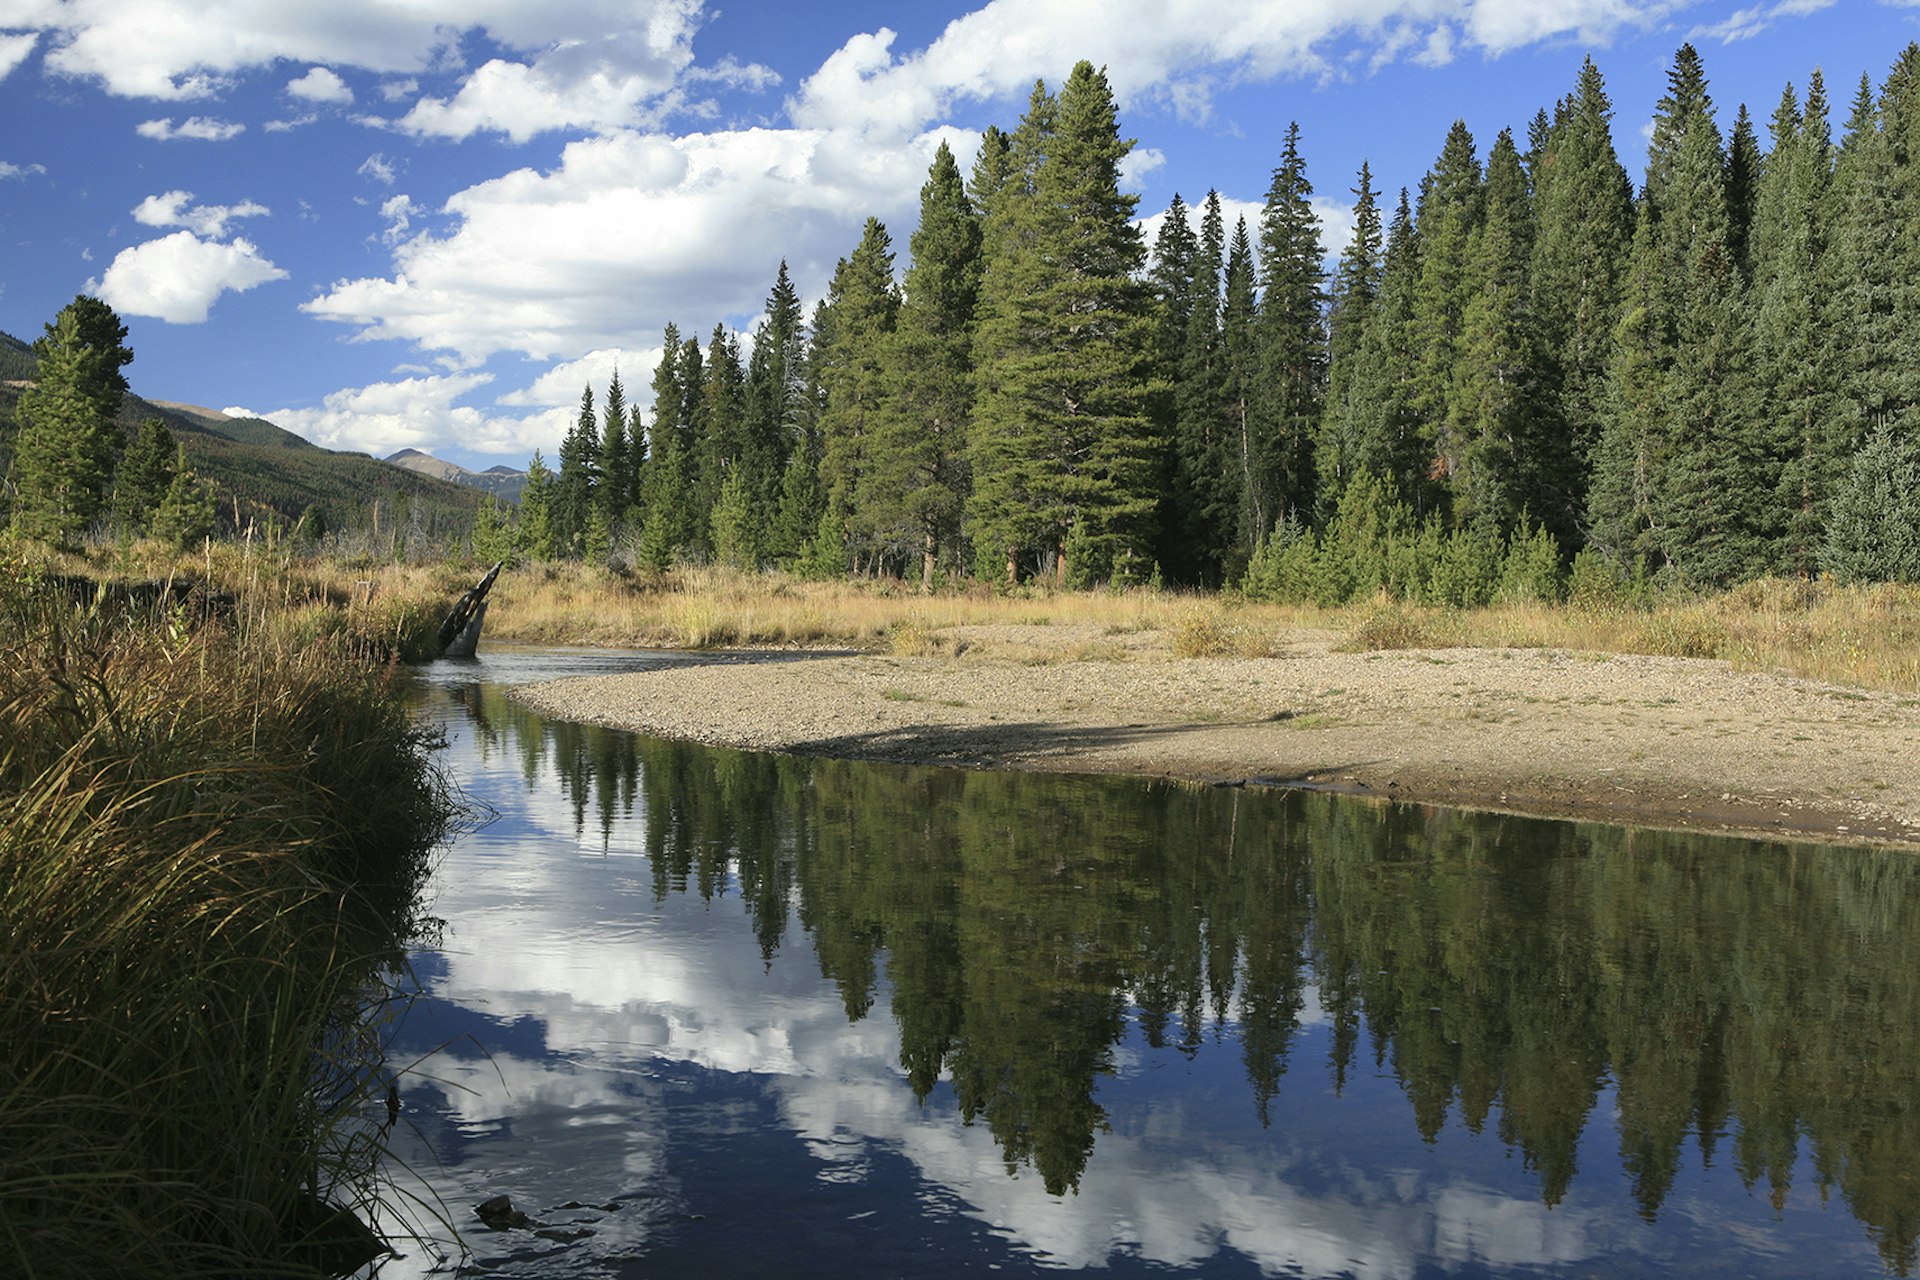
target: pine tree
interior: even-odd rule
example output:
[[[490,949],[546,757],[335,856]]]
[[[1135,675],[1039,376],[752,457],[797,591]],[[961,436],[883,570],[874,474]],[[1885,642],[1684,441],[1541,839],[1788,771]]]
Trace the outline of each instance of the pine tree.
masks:
[[[666,570],[685,549],[690,506],[685,484],[686,433],[683,426],[687,395],[681,381],[683,343],[677,326],[669,322],[664,331],[661,357],[649,386],[653,396],[652,417],[647,429],[648,461],[642,475],[639,507],[640,561],[656,571]]]
[[[1745,103],[1738,108],[1736,122],[1728,143],[1726,178],[1728,214],[1728,251],[1743,280],[1751,277],[1750,242],[1763,166],[1757,135]]]
[[[697,463],[691,489],[692,513],[692,543],[698,554],[713,554],[711,514],[717,506],[728,476],[741,465],[746,445],[745,418],[745,379],[734,334],[722,323],[716,324],[708,343],[699,415],[702,433],[697,446]]]
[[[181,549],[189,548],[211,536],[215,527],[216,516],[212,496],[205,485],[187,464],[184,444],[177,447],[172,479],[153,517],[152,530],[155,539]]]
[[[1820,567],[1844,581],[1887,581],[1920,583],[1920,434],[1897,432],[1891,423],[1882,423],[1851,463],[1845,480],[1834,497],[1827,540],[1821,552]]]
[[[763,317],[756,329],[746,377],[745,431],[741,460],[756,509],[770,509],[775,503],[788,457],[799,444],[805,428],[801,420],[805,390],[805,330],[801,304],[783,259],[765,305]]]
[[[59,314],[73,319],[80,343],[100,354],[100,368],[87,390],[111,417],[118,412],[129,385],[121,370],[134,359],[134,354],[125,344],[127,328],[110,306],[99,298],[87,295],[78,295]],[[59,322],[45,324],[45,332],[33,345],[37,358],[45,358]]]
[[[975,411],[970,423],[968,447],[973,483],[965,515],[966,532],[983,569],[991,560],[1004,565],[1007,582],[1016,581],[1022,556],[1033,556],[1050,533],[1038,509],[1037,490],[1044,467],[1039,432],[1029,428],[1020,400],[1019,364],[1029,358],[1029,331],[1023,324],[1023,298],[1037,286],[1033,205],[1036,175],[1053,133],[1056,104],[1043,82],[1035,82],[1025,114],[1011,135],[989,128],[973,171],[970,195],[982,217],[982,273],[974,342]]]
[[[1360,339],[1351,379],[1346,383],[1336,419],[1349,474],[1343,479],[1342,489],[1362,474],[1380,477],[1394,497],[1422,520],[1438,509],[1439,493],[1430,463],[1432,442],[1423,434],[1417,400],[1420,375],[1414,318],[1421,277],[1421,242],[1404,188],[1388,231],[1379,296]],[[1330,518],[1340,494],[1328,493],[1322,518]]]
[[[1690,582],[1717,587],[1764,571],[1769,550],[1777,474],[1754,392],[1744,287],[1734,249],[1734,232],[1727,191],[1727,160],[1701,77],[1697,103],[1675,102],[1679,117],[1668,126],[1675,148],[1666,165],[1667,185],[1653,200],[1661,269],[1672,291],[1669,399],[1666,404],[1666,468],[1655,489],[1654,515],[1663,532],[1662,558]]]
[[[1222,299],[1220,399],[1228,473],[1225,483],[1232,500],[1228,542],[1221,546],[1226,576],[1235,577],[1247,560],[1242,532],[1255,526],[1250,497],[1255,485],[1255,466],[1253,402],[1258,392],[1259,375],[1256,324],[1257,310],[1254,255],[1245,220],[1238,219],[1227,250]]]
[[[1287,130],[1280,163],[1274,170],[1261,217],[1260,248],[1261,289],[1256,320],[1259,379],[1254,409],[1252,484],[1248,493],[1241,535],[1246,552],[1277,522],[1293,512],[1310,513],[1313,493],[1312,446],[1323,411],[1326,368],[1325,293],[1318,219],[1310,205],[1312,190],[1299,149],[1299,126],[1294,122]]]
[[[596,494],[596,504],[602,512],[611,533],[624,527],[633,510],[637,475],[633,462],[635,451],[628,433],[629,416],[623,387],[616,367],[612,374],[601,413],[602,436],[600,446],[601,481]]]
[[[1833,152],[1823,83],[1817,70],[1811,79],[1804,109],[1789,84],[1770,123],[1772,146],[1757,193],[1751,240],[1751,302],[1756,372],[1774,429],[1772,448],[1784,461],[1777,504],[1783,518],[1771,566],[1786,572],[1809,576],[1817,570],[1828,504],[1843,476],[1855,426],[1841,399],[1845,319],[1834,311],[1828,284],[1833,267],[1829,252]]]
[[[1631,250],[1634,220],[1631,183],[1615,152],[1611,131],[1612,110],[1600,73],[1590,58],[1584,62],[1575,91],[1545,138],[1545,148],[1533,166],[1537,232],[1530,274],[1531,303],[1549,388],[1546,427],[1553,433],[1538,462],[1541,489],[1532,499],[1532,512],[1570,548],[1586,515],[1588,479],[1600,433],[1609,359],[1621,310],[1624,277]]]
[[[909,244],[912,259],[885,364],[886,381],[865,488],[869,519],[881,549],[900,556],[918,553],[923,589],[930,589],[941,554],[956,552],[968,481],[964,440],[972,405],[973,322],[980,281],[980,228],[952,154],[943,141],[921,191],[920,223]]]
[[[1012,143],[1013,173],[988,211],[977,368],[981,379],[975,419],[975,501],[970,512],[976,543],[1016,564],[1022,552],[1053,560],[1057,578],[1091,582],[1144,569],[1152,550],[1157,444],[1145,410],[1152,341],[1150,300],[1139,274],[1145,251],[1131,217],[1137,198],[1119,193],[1119,165],[1133,144],[1119,137],[1112,92],[1104,74],[1083,60],[1050,106],[1041,86]],[[1018,179],[1034,153],[1030,197]],[[1069,536],[1085,554],[1069,561]]]
[[[829,503],[845,525],[863,560],[882,551],[880,527],[887,515],[884,488],[876,492],[870,473],[887,414],[892,338],[901,301],[894,284],[892,243],[883,223],[869,217],[853,254],[839,263],[829,289],[830,323],[818,373],[825,398],[819,422],[822,454],[819,475]]]
[[[1419,281],[1414,296],[1409,330],[1416,354],[1412,403],[1419,416],[1419,434],[1427,452],[1430,479],[1442,481],[1442,492],[1451,495],[1451,470],[1459,462],[1459,442],[1448,435],[1448,421],[1455,417],[1453,406],[1471,279],[1469,264],[1472,238],[1483,214],[1482,173],[1472,136],[1462,121],[1453,122],[1435,165],[1423,181],[1416,213],[1421,248]]]
[[[600,440],[599,424],[592,387],[584,387],[578,416],[560,446],[560,466],[553,504],[553,531],[557,553],[568,558],[578,558],[585,554],[585,535],[600,483],[599,464]]]
[[[1364,336],[1372,319],[1382,284],[1385,242],[1382,222],[1369,166],[1363,160],[1354,194],[1355,230],[1337,265],[1328,314],[1328,381],[1326,402],[1315,445],[1315,471],[1322,516],[1331,514],[1331,504],[1353,474],[1358,462],[1351,431],[1349,394],[1359,366]]]
[[[1502,130],[1488,156],[1481,222],[1471,232],[1467,304],[1455,382],[1443,435],[1456,524],[1503,538],[1535,504],[1553,497],[1546,456],[1552,444],[1543,422],[1544,395],[1538,339],[1530,306],[1527,269],[1532,253],[1532,214],[1520,157],[1510,133]]]
[[[556,554],[552,522],[552,506],[555,483],[553,473],[545,463],[540,451],[536,449],[529,464],[526,481],[521,494],[519,516],[516,526],[516,550],[521,558],[536,561],[552,560]]]
[[[114,352],[86,342],[78,303],[65,308],[36,346],[40,357],[34,385],[23,392],[16,408],[19,429],[14,442],[12,527],[24,536],[64,546],[76,545],[105,506],[118,431],[112,419],[120,398]]]
[[[1174,581],[1219,586],[1225,579],[1227,553],[1237,530],[1236,446],[1239,433],[1230,430],[1225,399],[1226,374],[1222,322],[1226,236],[1219,194],[1210,190],[1203,211],[1201,233],[1193,256],[1186,331],[1175,381],[1175,414],[1171,500],[1159,562]]]
[[[134,438],[115,466],[112,499],[112,512],[115,526],[130,534],[144,531],[171,482],[175,443],[171,434],[159,419],[149,418],[142,422]]]

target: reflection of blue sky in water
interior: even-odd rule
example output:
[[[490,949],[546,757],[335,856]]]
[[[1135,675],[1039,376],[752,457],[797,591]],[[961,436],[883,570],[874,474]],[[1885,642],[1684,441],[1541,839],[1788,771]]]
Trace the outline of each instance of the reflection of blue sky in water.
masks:
[[[906,1084],[884,983],[868,1016],[852,1025],[795,919],[768,967],[740,899],[674,892],[655,902],[649,864],[620,826],[605,847],[591,811],[583,834],[550,759],[529,788],[516,750],[475,751],[472,731],[449,718],[450,763],[465,788],[502,810],[502,821],[458,843],[440,870],[435,911],[448,920],[443,950],[421,960],[427,997],[407,1016],[397,1059],[447,1043],[406,1091],[407,1112],[433,1150],[408,1137],[401,1152],[446,1201],[481,1264],[536,1275],[868,1275],[1095,1266],[1126,1275],[1158,1263],[1224,1275],[1293,1273],[1389,1278],[1531,1270],[1644,1274],[1682,1261],[1690,1273],[1744,1275],[1782,1266],[1796,1225],[1834,1234],[1805,1176],[1778,1222],[1747,1211],[1743,1228],[1713,1206],[1719,1196],[1752,1200],[1732,1179],[1684,1169],[1653,1229],[1637,1216],[1616,1162],[1608,1091],[1589,1124],[1572,1193],[1555,1209],[1540,1202],[1537,1179],[1491,1131],[1472,1135],[1454,1119],[1431,1147],[1421,1141],[1400,1086],[1363,1051],[1361,1074],[1336,1098],[1326,1067],[1329,1039],[1312,992],[1267,1129],[1260,1127],[1237,1044],[1212,1034],[1195,1057],[1150,1048],[1135,1027],[1098,1092],[1108,1118],[1075,1194],[1051,1196],[1030,1167],[1011,1171],[986,1123],[964,1126],[944,1082],[922,1108]],[[471,1206],[498,1193],[558,1228],[591,1220],[594,1236],[572,1243],[480,1229]],[[1870,1246],[1851,1223],[1843,1242],[1821,1241],[1823,1259],[1863,1275],[1880,1271]],[[414,1249],[384,1275],[416,1275],[429,1259]],[[623,1206],[616,1212],[553,1209],[569,1201]]]

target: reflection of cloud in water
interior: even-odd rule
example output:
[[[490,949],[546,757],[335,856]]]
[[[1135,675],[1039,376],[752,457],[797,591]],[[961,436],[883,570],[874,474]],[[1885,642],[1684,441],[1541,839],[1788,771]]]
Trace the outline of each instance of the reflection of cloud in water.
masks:
[[[630,870],[615,878],[605,860],[539,850],[448,867],[440,910],[450,918],[446,974],[433,994],[502,1019],[538,1018],[557,1060],[462,1063],[448,1105],[459,1126],[512,1123],[516,1142],[566,1116],[555,1153],[585,1196],[665,1179],[652,1134],[660,1106],[644,1064],[657,1058],[717,1071],[766,1077],[784,1119],[832,1180],[861,1177],[875,1149],[894,1152],[1015,1245],[1059,1266],[1098,1266],[1123,1253],[1165,1265],[1194,1265],[1230,1248],[1266,1268],[1396,1279],[1414,1275],[1422,1261],[1501,1267],[1564,1264],[1592,1255],[1598,1238],[1617,1248],[1631,1228],[1465,1183],[1315,1169],[1312,1181],[1332,1188],[1310,1195],[1290,1185],[1266,1138],[1236,1147],[1181,1123],[1177,1102],[1100,1139],[1074,1196],[1052,1197],[1029,1169],[1010,1177],[999,1144],[984,1125],[966,1127],[950,1105],[917,1106],[897,1066],[898,1034],[882,1003],[861,1023],[848,1024],[838,990],[820,978],[801,940],[789,932],[788,954],[765,967],[740,902],[674,894],[657,903]],[[568,849],[565,834],[546,849]]]

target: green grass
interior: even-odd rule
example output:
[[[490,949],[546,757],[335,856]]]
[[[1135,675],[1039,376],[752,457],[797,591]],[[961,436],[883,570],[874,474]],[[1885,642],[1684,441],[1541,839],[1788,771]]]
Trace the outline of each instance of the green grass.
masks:
[[[63,594],[34,589],[35,566],[0,557],[0,1045],[0,1274],[17,1277],[314,1275],[335,1262],[308,1237],[324,1231],[322,1205],[369,1211],[377,1200],[374,1124],[387,1081],[363,1022],[409,938],[424,927],[418,888],[451,807],[395,681],[344,628],[293,644],[285,628],[242,602],[231,618],[200,619],[190,607],[76,606]]]

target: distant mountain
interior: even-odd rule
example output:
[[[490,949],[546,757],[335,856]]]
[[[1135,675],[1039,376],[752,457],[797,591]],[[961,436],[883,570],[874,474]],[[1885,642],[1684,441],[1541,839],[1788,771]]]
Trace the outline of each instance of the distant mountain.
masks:
[[[420,450],[405,448],[383,459],[388,464],[493,494],[503,501],[517,503],[526,483],[526,472],[498,464],[484,472],[474,472],[457,464],[437,458]]]
[[[437,543],[464,536],[481,501],[480,486],[454,483],[437,475],[388,464],[361,453],[326,450],[263,419],[236,417],[201,406],[145,399],[131,393],[125,398],[118,420],[130,433],[143,420],[156,417],[185,446],[192,469],[212,484],[223,525],[242,527],[270,511],[287,526],[313,507],[329,529],[378,527],[385,533],[404,520],[407,533]],[[38,370],[31,346],[0,332],[0,477],[5,475],[11,462],[16,407],[21,392]]]

